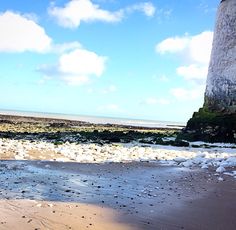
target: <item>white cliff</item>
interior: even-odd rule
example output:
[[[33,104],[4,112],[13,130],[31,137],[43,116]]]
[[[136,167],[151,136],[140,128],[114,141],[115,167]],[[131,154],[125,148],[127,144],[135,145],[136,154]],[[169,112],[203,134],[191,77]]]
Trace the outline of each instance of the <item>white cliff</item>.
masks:
[[[236,0],[223,0],[220,4],[217,15],[211,58],[208,74],[206,91],[205,94],[205,107],[212,111],[216,111],[228,113],[236,113]]]

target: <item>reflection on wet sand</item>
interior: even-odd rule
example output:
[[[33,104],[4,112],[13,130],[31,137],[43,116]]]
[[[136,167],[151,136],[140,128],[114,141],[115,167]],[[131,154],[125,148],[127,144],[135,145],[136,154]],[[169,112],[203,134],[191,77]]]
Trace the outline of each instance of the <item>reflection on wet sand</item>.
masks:
[[[225,181],[219,182],[213,171],[208,173],[200,169],[190,169],[178,167],[161,166],[156,163],[118,163],[96,164],[86,164],[70,162],[34,161],[21,161],[0,161],[0,224],[0,229],[96,229],[125,229],[148,230],[165,229],[169,230],[186,229],[215,229],[218,225],[227,226],[227,230],[233,230],[236,223],[234,216],[236,204],[235,198],[236,186],[234,179],[228,175]]]

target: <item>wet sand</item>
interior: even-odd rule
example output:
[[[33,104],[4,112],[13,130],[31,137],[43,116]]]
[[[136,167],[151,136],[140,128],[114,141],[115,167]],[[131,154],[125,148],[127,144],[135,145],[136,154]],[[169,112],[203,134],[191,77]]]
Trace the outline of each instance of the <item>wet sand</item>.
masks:
[[[40,161],[0,161],[0,168],[0,218],[0,229],[135,229],[140,230],[171,229],[220,229],[234,230],[236,225],[236,181],[231,177],[224,175],[224,181],[219,181],[214,173],[205,171],[201,169],[189,169],[177,167],[160,166],[156,163],[133,163],[87,164]]]

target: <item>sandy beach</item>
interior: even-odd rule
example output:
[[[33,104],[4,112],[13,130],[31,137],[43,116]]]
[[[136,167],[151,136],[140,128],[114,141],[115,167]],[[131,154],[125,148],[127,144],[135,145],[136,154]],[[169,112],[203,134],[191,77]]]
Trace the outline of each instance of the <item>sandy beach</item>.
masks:
[[[227,175],[224,182],[219,182],[212,172],[206,173],[201,170],[192,170],[175,167],[161,166],[154,163],[138,163],[122,164],[118,163],[102,164],[88,164],[34,161],[2,161],[0,166],[2,171],[1,182],[1,229],[11,229],[15,228],[24,229],[140,229],[234,229],[236,224],[235,215],[236,199],[235,201],[236,185],[235,180]]]
[[[77,125],[60,122],[50,126],[47,124],[52,120],[42,122],[16,121],[11,118],[10,122],[5,120],[1,122],[0,155],[0,199],[0,229],[115,229],[130,230],[183,229],[205,229],[234,230],[236,225],[235,215],[236,209],[236,154],[234,145],[218,143],[183,143],[184,146],[176,146],[175,137],[176,130],[151,130],[140,129],[130,130],[126,127],[110,127],[92,126],[87,124]],[[108,136],[114,139],[105,139],[104,133]],[[162,140],[164,145],[158,144]],[[170,143],[175,143],[171,147]]]
[[[105,229],[124,230],[130,230],[135,229],[128,225],[117,222],[116,221],[117,214],[111,209],[98,207],[98,206],[74,203],[52,202],[51,203],[45,202],[41,202],[29,200],[1,200],[0,202],[1,218],[0,229],[18,229],[22,230],[43,229],[56,229],[60,230],[69,229],[96,229],[101,230]]]
[[[115,0],[76,0],[22,1],[13,0],[0,2],[0,170],[0,230],[236,230],[236,0],[165,1]]]

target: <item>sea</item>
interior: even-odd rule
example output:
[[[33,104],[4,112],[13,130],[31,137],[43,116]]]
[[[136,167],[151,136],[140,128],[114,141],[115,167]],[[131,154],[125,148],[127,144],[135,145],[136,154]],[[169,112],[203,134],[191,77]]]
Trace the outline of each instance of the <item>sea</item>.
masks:
[[[95,124],[112,124],[130,126],[140,127],[155,128],[172,128],[181,129],[186,126],[186,123],[182,122],[164,121],[150,120],[138,119],[122,118],[108,117],[94,116],[80,115],[68,114],[52,113],[32,112],[26,111],[4,110],[0,110],[0,115],[7,115],[22,116],[31,117],[46,118],[61,119],[87,122]]]

